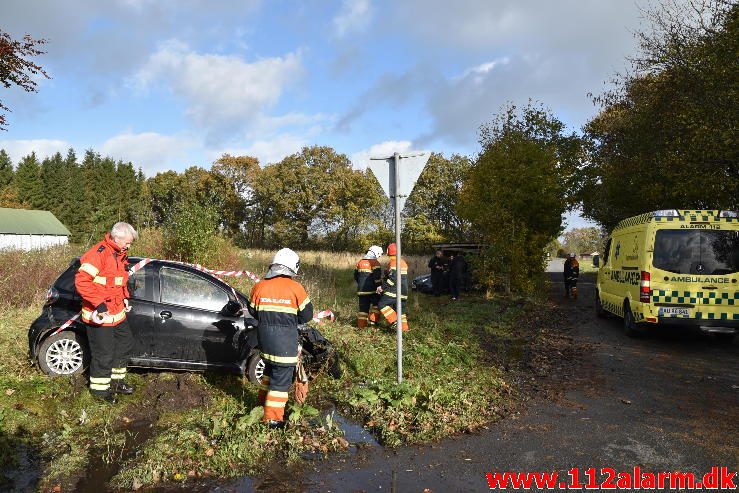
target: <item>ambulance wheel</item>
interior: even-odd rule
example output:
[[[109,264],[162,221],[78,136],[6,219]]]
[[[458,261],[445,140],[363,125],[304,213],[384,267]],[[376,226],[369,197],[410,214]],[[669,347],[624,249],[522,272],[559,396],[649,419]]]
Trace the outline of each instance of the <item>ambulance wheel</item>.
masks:
[[[81,373],[86,369],[90,362],[90,353],[86,338],[71,331],[64,331],[57,334],[54,334],[45,339],[39,348],[37,359],[40,368],[42,372],[49,376],[71,375]]]
[[[265,363],[260,354],[259,351],[254,351],[248,359],[246,368],[247,372],[247,376],[250,382],[258,385],[261,384],[261,380],[264,375],[265,367]]]
[[[732,334],[726,333],[718,333],[720,334],[715,334],[716,340],[722,343],[731,344],[734,339],[736,334],[730,333]]]
[[[641,335],[641,331],[637,327],[635,322],[631,311],[628,302],[624,306],[624,330],[625,334],[629,337],[637,337]]]
[[[599,295],[598,291],[596,289],[595,296],[595,310],[596,316],[600,318],[604,318],[607,316],[607,312],[603,309],[601,301]]]

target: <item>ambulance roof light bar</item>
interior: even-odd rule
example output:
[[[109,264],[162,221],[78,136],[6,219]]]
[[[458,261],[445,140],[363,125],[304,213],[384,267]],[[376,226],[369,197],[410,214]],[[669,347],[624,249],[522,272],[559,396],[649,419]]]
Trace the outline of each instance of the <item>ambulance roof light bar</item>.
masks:
[[[739,218],[739,212],[735,211],[723,210],[721,211],[720,212],[719,217],[726,218]]]
[[[677,210],[673,209],[668,209],[670,210],[659,210],[654,212],[654,217],[680,217],[680,216]]]

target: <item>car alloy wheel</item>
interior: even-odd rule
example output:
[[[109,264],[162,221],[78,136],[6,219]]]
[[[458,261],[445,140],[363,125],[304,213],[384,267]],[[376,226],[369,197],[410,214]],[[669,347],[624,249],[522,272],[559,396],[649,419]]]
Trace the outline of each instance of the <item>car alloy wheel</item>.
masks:
[[[71,339],[64,338],[55,341],[50,345],[46,351],[45,358],[46,364],[50,370],[57,374],[66,375],[75,373],[80,370],[83,364],[84,355],[82,347],[78,341]]]

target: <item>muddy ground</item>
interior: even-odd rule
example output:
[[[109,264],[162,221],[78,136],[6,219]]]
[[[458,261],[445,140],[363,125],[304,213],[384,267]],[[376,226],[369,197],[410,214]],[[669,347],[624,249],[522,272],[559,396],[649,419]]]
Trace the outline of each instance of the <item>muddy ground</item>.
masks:
[[[293,469],[276,468],[270,475],[207,488],[212,492],[241,491],[302,492],[465,492],[489,490],[484,473],[492,471],[557,471],[564,475],[570,468],[610,467],[618,471],[630,471],[637,465],[644,471],[689,471],[700,474],[715,466],[739,467],[739,343],[723,344],[705,335],[685,331],[661,330],[636,340],[625,336],[618,318],[599,319],[594,315],[592,278],[582,279],[579,301],[562,299],[558,273],[551,276],[552,301],[558,308],[551,317],[552,327],[523,359],[524,367],[517,374],[530,399],[503,421],[472,434],[460,436],[431,445],[390,450],[371,445],[344,456],[336,456]]]

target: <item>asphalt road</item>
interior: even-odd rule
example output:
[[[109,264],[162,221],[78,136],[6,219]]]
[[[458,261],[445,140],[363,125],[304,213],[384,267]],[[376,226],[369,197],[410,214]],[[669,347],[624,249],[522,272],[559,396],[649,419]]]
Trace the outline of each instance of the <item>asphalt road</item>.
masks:
[[[220,492],[232,490],[323,492],[462,492],[489,491],[485,473],[493,471],[559,471],[562,476],[572,467],[594,468],[609,467],[619,471],[631,471],[637,465],[644,471],[687,471],[701,474],[714,466],[727,466],[736,471],[739,467],[739,341],[724,345],[705,335],[664,330],[642,338],[630,339],[623,334],[620,319],[598,319],[593,312],[592,287],[583,282],[580,301],[560,299],[560,276],[552,273],[552,298],[565,312],[567,323],[557,329],[566,333],[579,348],[576,376],[552,380],[553,392],[539,392],[522,407],[522,411],[474,435],[466,435],[421,447],[407,447],[392,451],[376,446],[355,453],[316,462],[298,471],[278,471],[267,477],[217,488]]]

